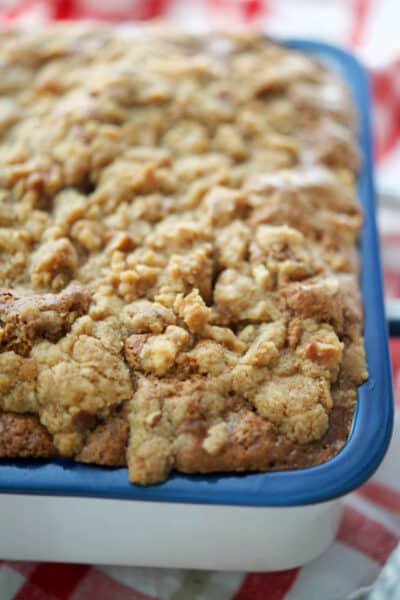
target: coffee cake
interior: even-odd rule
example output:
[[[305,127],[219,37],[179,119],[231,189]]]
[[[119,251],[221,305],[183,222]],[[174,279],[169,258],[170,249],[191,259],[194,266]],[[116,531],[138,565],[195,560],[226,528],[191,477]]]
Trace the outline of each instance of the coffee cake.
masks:
[[[128,465],[130,481],[146,485],[164,480],[173,469],[187,473],[298,468],[320,463],[335,455],[346,444],[360,383],[366,378],[357,244],[362,218],[355,186],[360,157],[356,141],[356,119],[349,93],[340,80],[313,59],[253,34],[213,34],[206,37],[180,34],[162,28],[65,25],[42,30],[1,33],[0,43],[0,457],[62,457],[110,466]]]

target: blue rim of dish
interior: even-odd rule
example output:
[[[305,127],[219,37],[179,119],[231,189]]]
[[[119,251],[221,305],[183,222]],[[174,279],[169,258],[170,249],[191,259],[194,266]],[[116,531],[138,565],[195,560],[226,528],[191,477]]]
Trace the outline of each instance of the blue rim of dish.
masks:
[[[369,379],[359,389],[359,396],[351,433],[347,443],[337,456],[320,465],[298,470],[262,473],[194,475],[173,474],[162,484],[143,487],[128,483],[126,468],[111,469],[74,463],[70,461],[53,461],[9,460],[0,462],[0,492],[9,493],[91,497],[113,499],[268,507],[302,505],[326,501],[342,496],[359,486],[371,476],[382,461],[390,440],[393,421],[393,406],[387,330],[384,309],[378,238],[375,219],[375,194],[373,180],[372,144],[369,109],[369,87],[365,71],[353,56],[339,48],[323,43],[297,39],[279,40],[287,46],[307,53],[331,66],[349,84],[359,111],[360,127],[359,141],[363,154],[363,164],[358,186],[365,217],[361,239],[361,283],[365,314],[365,337]]]

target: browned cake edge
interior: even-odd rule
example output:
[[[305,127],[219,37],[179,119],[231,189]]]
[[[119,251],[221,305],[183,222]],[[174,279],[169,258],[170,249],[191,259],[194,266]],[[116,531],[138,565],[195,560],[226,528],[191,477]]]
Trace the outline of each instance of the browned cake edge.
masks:
[[[325,436],[319,441],[303,446],[293,444],[283,438],[280,444],[274,446],[274,453],[266,452],[265,444],[261,443],[246,448],[236,445],[228,445],[217,461],[206,453],[202,447],[203,436],[197,436],[197,440],[186,459],[178,461],[179,470],[187,473],[232,470],[242,471],[247,470],[271,470],[303,468],[322,463],[336,455],[346,443],[352,423],[353,408],[335,406],[330,415],[330,426]],[[4,412],[0,416],[0,459],[29,458],[33,459],[44,458],[56,458],[58,454],[49,433],[36,416]],[[125,418],[117,416],[97,426],[89,435],[77,461],[112,467],[126,466],[126,449],[128,441],[128,424]],[[271,444],[270,436],[266,443]]]

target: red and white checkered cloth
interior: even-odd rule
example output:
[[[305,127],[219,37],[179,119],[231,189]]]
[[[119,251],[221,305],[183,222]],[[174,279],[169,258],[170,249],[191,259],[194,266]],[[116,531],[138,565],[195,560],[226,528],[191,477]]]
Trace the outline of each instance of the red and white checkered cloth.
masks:
[[[400,599],[400,476],[398,464],[400,453],[400,340],[391,340],[391,347],[395,390],[398,408],[392,445],[384,461],[373,479],[346,499],[343,519],[335,543],[325,554],[303,568],[273,573],[243,573],[211,572],[77,565],[0,562],[0,600],[141,600],[152,599],[175,600],[335,600],[347,598],[367,598],[369,588],[379,575],[380,591],[373,596],[374,600]],[[400,43],[399,31],[400,15],[400,1],[396,0],[112,0],[24,0],[0,0],[0,25],[7,25],[11,21],[34,25],[56,19],[95,18],[111,20],[142,19],[163,15],[186,26],[204,29],[216,24],[261,27],[273,34],[312,37],[347,46],[354,51],[369,68],[372,76],[378,188],[381,193],[400,197]],[[386,290],[389,297],[400,297],[400,200],[394,199],[391,208],[380,210],[380,223],[383,242]],[[384,566],[390,556],[391,578]],[[399,574],[398,588],[393,588],[396,569]]]

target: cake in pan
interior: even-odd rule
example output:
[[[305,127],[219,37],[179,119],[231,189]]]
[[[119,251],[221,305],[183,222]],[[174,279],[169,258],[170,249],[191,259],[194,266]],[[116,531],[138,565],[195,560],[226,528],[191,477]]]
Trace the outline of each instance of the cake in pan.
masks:
[[[128,465],[131,482],[147,484],[163,481],[173,469],[188,473],[298,468],[320,463],[335,455],[347,441],[357,397],[357,386],[366,379],[357,243],[362,222],[356,187],[359,154],[356,141],[356,120],[350,96],[342,82],[314,60],[253,34],[191,36],[154,28],[118,28],[90,25],[63,25],[39,31],[2,33],[0,39],[0,458],[60,456],[108,466]]]

